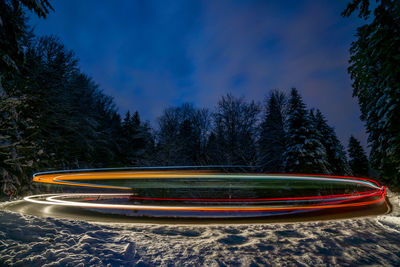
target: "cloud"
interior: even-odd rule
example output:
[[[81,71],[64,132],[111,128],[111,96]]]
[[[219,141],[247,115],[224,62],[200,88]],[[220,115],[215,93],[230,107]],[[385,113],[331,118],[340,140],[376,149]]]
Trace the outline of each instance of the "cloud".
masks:
[[[352,29],[347,21],[340,17],[341,6],[331,2],[302,2],[299,6],[289,7],[261,2],[244,5],[214,1],[207,6],[203,20],[204,24],[199,38],[191,43],[189,49],[195,68],[192,78],[196,93],[195,102],[207,106],[213,106],[221,95],[229,91],[239,95],[244,95],[249,99],[262,100],[270,89],[279,88],[286,90],[296,86],[301,92],[308,106],[321,109],[336,129],[341,140],[346,143],[350,134],[354,134],[366,144],[366,136],[363,132],[363,126],[359,118],[359,111],[356,100],[352,98],[352,91],[349,77],[346,71],[348,64],[348,50],[352,37]]]
[[[139,110],[143,117],[154,122],[164,108],[184,102],[192,102],[201,107],[214,107],[221,95],[231,92],[236,95],[259,101],[263,100],[271,89],[279,88],[287,90],[294,86],[299,89],[309,107],[320,108],[337,131],[341,139],[346,142],[350,134],[354,134],[365,144],[366,140],[355,99],[352,99],[350,82],[347,72],[348,50],[358,23],[356,18],[342,18],[339,13],[345,8],[347,1],[287,1],[283,2],[257,1],[176,1],[172,2],[158,1],[83,1],[54,1],[56,12],[46,20],[33,20],[39,34],[57,34],[69,48],[74,50],[80,59],[82,69],[94,78],[107,93],[113,96],[122,113],[128,110]]]

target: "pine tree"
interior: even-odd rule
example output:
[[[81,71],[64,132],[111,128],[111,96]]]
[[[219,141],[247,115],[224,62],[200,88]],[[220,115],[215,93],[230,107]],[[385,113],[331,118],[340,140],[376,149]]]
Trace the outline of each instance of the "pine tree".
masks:
[[[128,159],[123,153],[127,146],[123,141],[123,127],[112,97],[104,95],[98,85],[93,82],[91,78],[81,72],[78,67],[78,59],[57,38],[50,36],[35,38],[32,34],[28,34],[21,5],[35,11],[38,15],[44,17],[51,8],[47,0],[15,0],[11,1],[0,1],[0,144],[0,184],[2,193],[10,195],[23,193],[32,190],[32,173],[43,170],[96,167],[124,166]],[[137,112],[132,117],[130,123],[135,131],[130,137],[134,153],[134,165],[147,165],[154,154],[154,140],[148,123],[142,123]]]
[[[288,121],[288,135],[287,144],[283,155],[284,161],[284,165],[286,172],[305,173],[311,173],[324,174],[328,173],[328,165],[326,151],[324,147],[319,140],[319,134],[314,123],[306,109],[306,107],[302,100],[302,99],[297,90],[294,87],[291,91],[289,102]]]
[[[28,27],[26,24],[26,19],[22,7],[25,7],[34,12],[39,17],[47,18],[46,17],[49,11],[53,9],[48,0],[33,1],[25,0],[16,0],[12,1],[0,1],[0,92],[2,89],[2,81],[3,75],[7,72],[19,72],[23,68],[24,54],[22,47],[23,39],[27,38],[28,34]]]
[[[74,56],[72,51],[67,50],[63,44],[56,38],[52,36],[48,36],[40,38],[28,48],[26,66],[30,71],[25,75],[25,79],[20,87],[28,97],[27,107],[25,111],[27,115],[33,116],[33,123],[37,128],[36,136],[46,155],[52,155],[52,168],[71,168],[88,167],[91,163],[96,151],[96,145],[103,141],[104,136],[98,127],[100,123],[97,119],[98,113],[96,109],[96,95],[99,89],[88,77],[80,73],[77,67],[77,60]]]
[[[270,94],[266,102],[266,109],[264,118],[261,124],[261,131],[258,143],[258,164],[262,172],[271,172],[275,173],[283,171],[283,159],[282,157],[285,150],[286,140],[285,124],[286,116],[286,96],[281,92],[274,90]]]
[[[349,140],[348,150],[349,154],[349,163],[353,176],[358,177],[367,177],[369,174],[369,168],[368,159],[360,143],[355,137],[351,136]]]
[[[152,137],[150,133],[148,125],[146,123],[142,123],[139,114],[137,110],[132,116],[128,110],[122,123],[122,152],[123,156],[121,160],[125,165],[132,166],[149,165],[145,163],[149,160],[147,157],[151,153],[152,141]]]
[[[318,108],[314,114],[314,110],[311,110],[310,114],[312,119],[314,120],[315,126],[319,133],[319,140],[325,148],[327,157],[329,174],[338,175],[350,175],[350,169],[347,161],[345,152],[344,148],[337,137],[335,132],[333,128],[328,125],[327,121]]]
[[[378,0],[372,13],[369,8],[370,4],[368,0],[352,0],[342,14],[344,16],[349,16],[359,8],[359,16],[369,22],[357,29],[357,40],[352,43],[350,50],[351,54],[349,72],[353,82],[353,96],[357,97],[361,111],[361,119],[365,121],[368,134],[368,141],[371,146],[370,160],[373,167],[379,171],[382,177],[395,183],[400,183],[400,84],[400,70],[399,66],[400,58],[400,16],[400,0]]]
[[[33,159],[36,155],[37,149],[37,143],[33,142],[32,132],[33,126],[31,125],[32,117],[25,117],[22,111],[27,104],[27,96],[20,91],[19,83],[24,80],[25,60],[25,55],[23,47],[28,43],[31,36],[27,25],[23,7],[30,9],[39,17],[45,17],[52,8],[47,0],[33,1],[24,0],[22,1],[14,0],[16,1],[0,1],[0,163],[0,183],[2,192],[11,196],[21,190],[30,190],[29,169],[33,169],[35,163]]]
[[[119,140],[120,145],[121,153],[122,154],[120,159],[123,163],[123,165],[133,165],[135,160],[134,152],[131,145],[132,143],[132,138],[134,134],[134,133],[137,129],[137,127],[133,127],[131,117],[131,115],[129,109],[126,113],[121,125],[121,140]]]
[[[17,108],[21,106],[21,101],[17,98],[8,98],[3,95],[0,95],[0,158],[1,166],[0,164],[1,189],[2,193],[10,196],[16,193],[18,189],[17,188],[21,185],[20,178],[22,174],[21,162],[20,161],[18,147],[21,141],[20,134],[19,135],[20,130],[17,124],[19,120],[18,115]]]

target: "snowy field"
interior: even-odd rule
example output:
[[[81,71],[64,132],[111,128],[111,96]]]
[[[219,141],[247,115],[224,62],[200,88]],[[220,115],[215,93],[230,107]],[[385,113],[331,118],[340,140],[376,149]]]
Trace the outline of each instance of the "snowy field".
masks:
[[[177,225],[89,223],[84,221],[37,217],[4,210],[0,210],[0,265],[25,266],[174,266],[327,266],[368,266],[372,265],[393,266],[400,266],[400,195],[388,192],[393,209],[392,213],[375,217],[319,222],[311,222],[276,224],[204,225]]]

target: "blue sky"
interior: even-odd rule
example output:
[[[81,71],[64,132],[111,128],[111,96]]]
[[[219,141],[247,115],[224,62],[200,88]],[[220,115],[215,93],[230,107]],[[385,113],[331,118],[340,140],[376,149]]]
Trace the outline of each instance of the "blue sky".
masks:
[[[142,117],[154,124],[164,108],[190,101],[199,107],[213,108],[221,95],[230,92],[237,96],[243,96],[248,100],[262,101],[271,89],[278,88],[287,91],[292,87],[298,88],[309,108],[319,108],[326,116],[329,122],[336,130],[339,137],[346,146],[350,134],[355,135],[365,147],[366,137],[357,102],[352,96],[351,82],[347,71],[350,46],[357,28],[362,22],[355,16],[346,19],[340,16],[348,1],[331,0],[311,1],[302,0],[294,1],[194,1],[184,0],[178,1],[53,0],[54,11],[45,20],[32,17],[31,22],[37,35],[54,34],[60,38],[67,48],[73,50],[80,61],[81,69],[93,78],[107,94],[113,96],[121,114],[129,110],[138,110]]]

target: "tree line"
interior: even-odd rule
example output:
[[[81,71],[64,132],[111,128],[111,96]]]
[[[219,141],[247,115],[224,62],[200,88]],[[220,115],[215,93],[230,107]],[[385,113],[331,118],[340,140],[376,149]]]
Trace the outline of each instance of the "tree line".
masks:
[[[157,120],[158,126],[153,129],[148,122],[143,122],[138,112],[128,112],[121,118],[112,98],[104,94],[96,83],[79,69],[77,58],[55,36],[38,37],[30,36],[24,43],[24,61],[18,71],[4,72],[2,80],[0,135],[1,139],[0,156],[1,160],[2,190],[3,194],[16,194],[32,190],[31,177],[32,173],[40,170],[138,166],[248,165],[255,166],[258,172],[287,172],[347,175],[367,175],[368,167],[358,174],[352,171],[348,164],[343,147],[319,110],[307,110],[298,91],[293,88],[289,96],[278,90],[271,91],[264,106],[229,94],[221,97],[213,111],[186,103],[180,106],[166,108]],[[361,154],[365,155],[360,145],[356,142]],[[367,164],[363,159],[358,164]],[[355,155],[355,161],[361,155]]]
[[[307,109],[298,90],[293,87],[288,95],[278,90],[271,91],[263,104],[228,94],[221,97],[213,110],[202,108],[186,103],[179,106],[166,108],[158,119],[156,127],[152,128],[149,123],[142,120],[138,112],[127,112],[122,118],[111,96],[105,95],[96,83],[79,69],[78,60],[73,52],[69,50],[54,36],[39,37],[34,35],[28,25],[24,10],[29,9],[41,17],[45,17],[52,8],[48,1],[11,0],[0,2],[0,174],[2,194],[18,194],[32,191],[31,176],[34,172],[44,170],[107,167],[172,165],[239,165],[254,166],[258,172],[283,172],[367,176],[369,172],[368,159],[358,140],[350,136],[346,158],[346,150],[320,110]],[[392,114],[398,106],[394,104],[387,108],[386,122],[372,123],[364,116],[370,136],[373,164],[384,178],[398,171],[396,144],[398,135],[393,135],[399,124],[394,123],[399,117]],[[395,145],[380,152],[378,144],[388,145],[386,138]],[[368,98],[363,95],[361,89],[357,89],[361,107]],[[351,71],[355,73],[358,62],[354,57]],[[387,130],[379,132],[382,127]],[[376,111],[375,116],[382,114]]]
[[[155,133],[155,150],[156,154],[153,158],[160,165],[235,165],[254,166],[258,172],[279,173],[283,172],[367,176],[369,171],[368,161],[360,142],[351,135],[348,150],[351,161],[347,160],[345,149],[337,137],[333,127],[329,126],[327,121],[321,111],[313,109],[308,110],[296,88],[292,88],[289,95],[279,90],[272,90],[266,98],[264,105],[228,94],[220,98],[216,106],[215,110],[199,109],[190,104],[184,104],[178,107],[172,107],[165,109],[158,121],[159,126]]]

